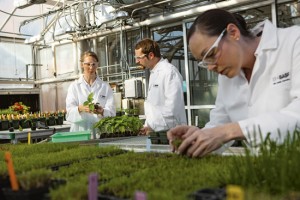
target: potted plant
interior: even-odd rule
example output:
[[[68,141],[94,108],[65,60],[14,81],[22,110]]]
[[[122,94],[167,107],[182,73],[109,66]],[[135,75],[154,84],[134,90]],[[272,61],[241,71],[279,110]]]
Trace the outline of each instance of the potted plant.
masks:
[[[53,112],[49,112],[51,113],[48,113],[46,119],[48,127],[49,126],[54,126],[55,124],[55,120],[56,122],[55,117]]]
[[[20,122],[19,117],[18,115],[13,115],[12,113],[11,118],[10,122],[12,124],[10,126],[15,128],[13,129],[18,129],[19,127],[19,120]]]
[[[9,128],[9,120],[8,120],[6,115],[2,114],[1,117],[1,130],[8,130]]]
[[[114,137],[117,136],[129,136],[138,135],[139,131],[142,127],[142,123],[140,119],[136,117],[132,116],[124,115],[123,116],[107,117],[102,119],[98,122],[94,124],[94,128],[97,128],[101,136],[102,133],[102,138],[104,135],[107,136],[109,135]]]
[[[28,119],[30,118],[30,117],[29,113],[28,113],[21,115],[20,124],[20,126],[23,128],[30,128],[30,123]]]
[[[26,116],[26,120],[23,122],[28,123],[29,123],[29,125],[32,131],[35,131],[36,130],[37,120],[37,116],[35,114],[31,114]]]
[[[58,125],[62,125],[64,120],[64,115],[62,111],[58,111],[56,114],[55,118],[57,126]]]
[[[47,125],[46,120],[46,114],[44,113],[38,113],[38,121],[41,121],[39,122],[45,126]]]

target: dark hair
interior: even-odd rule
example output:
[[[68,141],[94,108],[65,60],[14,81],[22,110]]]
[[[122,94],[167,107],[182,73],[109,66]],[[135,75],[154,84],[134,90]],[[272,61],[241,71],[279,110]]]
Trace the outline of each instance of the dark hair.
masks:
[[[95,55],[97,54],[91,51],[86,51],[81,55],[80,62],[83,62],[85,57],[91,56],[92,57],[98,62],[99,62],[98,57],[99,56]]]
[[[243,36],[252,38],[253,37],[251,33],[248,29],[247,24],[242,16],[236,13],[231,13],[227,11],[220,9],[212,9],[207,11],[206,11],[198,16],[193,23],[189,31],[187,36],[187,40],[189,41],[191,37],[195,32],[199,31],[210,36],[215,36],[220,34],[227,26],[227,25],[231,23],[236,25],[239,29],[241,33]]]
[[[153,53],[155,57],[159,57],[159,58],[161,57],[159,45],[158,47],[157,41],[156,43],[155,41],[148,38],[144,39],[138,42],[135,46],[135,50],[137,50],[141,48],[142,49],[142,53],[146,54],[147,55],[151,52]]]

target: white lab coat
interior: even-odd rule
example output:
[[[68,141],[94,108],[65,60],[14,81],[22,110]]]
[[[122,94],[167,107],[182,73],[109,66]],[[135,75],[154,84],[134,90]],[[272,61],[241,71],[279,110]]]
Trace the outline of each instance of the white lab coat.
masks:
[[[231,122],[238,122],[248,142],[252,145],[260,144],[261,140],[260,133],[264,139],[270,132],[270,138],[279,142],[282,142],[288,132],[292,133],[296,126],[300,126],[300,31],[300,27],[295,26],[283,29],[275,27],[271,22],[267,20],[264,25],[262,37],[258,47],[255,53],[256,59],[250,82],[248,83],[242,71],[238,76],[230,79],[225,76],[219,75],[219,84],[218,93],[216,101],[216,108],[211,111],[210,120],[206,127],[214,126]],[[277,133],[280,131],[281,136]]]
[[[67,95],[66,100],[66,109],[67,111],[66,120],[72,123],[70,131],[78,131],[91,130],[94,123],[98,122],[101,118],[109,116],[115,116],[115,110],[114,103],[113,92],[109,84],[103,81],[98,77],[97,77],[91,87],[84,79],[82,74],[79,79],[75,81],[69,86]],[[83,112],[79,113],[78,106],[83,104],[87,99],[88,95],[93,92],[94,93],[93,100],[94,103],[99,103],[104,109],[103,117],[99,115]]]
[[[183,91],[182,86],[183,80],[181,75],[176,68],[165,59],[161,59],[156,65],[150,72],[149,86],[148,91],[147,99],[144,105],[146,118],[145,125],[146,126],[150,127],[155,131],[167,130],[177,125],[181,125],[186,124],[186,115],[184,105]]]

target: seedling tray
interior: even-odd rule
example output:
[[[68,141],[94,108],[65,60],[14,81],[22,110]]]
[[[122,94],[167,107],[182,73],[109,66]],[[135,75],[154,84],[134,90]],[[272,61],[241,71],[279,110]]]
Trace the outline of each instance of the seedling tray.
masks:
[[[51,136],[52,140],[52,142],[67,142],[84,141],[89,140],[91,135],[90,132],[91,131],[81,131],[79,132],[59,132]]]

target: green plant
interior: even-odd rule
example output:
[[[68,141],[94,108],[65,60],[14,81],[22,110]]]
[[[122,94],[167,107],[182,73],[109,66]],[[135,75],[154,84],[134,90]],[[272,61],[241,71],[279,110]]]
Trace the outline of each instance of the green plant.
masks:
[[[24,122],[25,123],[29,123],[29,126],[32,127],[36,127],[37,123],[37,120],[36,115],[32,114],[28,114],[27,113],[26,118]]]
[[[87,99],[88,100],[83,103],[84,106],[89,106],[90,111],[95,111],[93,110],[97,109],[98,105],[98,103],[94,104],[96,103],[93,103],[94,98],[93,97],[94,93],[93,92],[89,94]]]
[[[10,109],[0,109],[0,115],[6,115],[10,114],[11,116],[11,114],[15,115],[20,114],[16,111],[14,111]]]
[[[138,115],[139,111],[139,109],[138,108],[135,108],[131,109],[124,109],[125,114],[128,115]]]
[[[127,132],[131,134],[137,134],[141,128],[142,127],[142,123],[140,119],[136,117],[132,116],[124,115],[123,116],[107,117],[102,119],[98,122],[94,124],[94,128],[96,128],[98,129],[100,133],[123,133]]]
[[[217,188],[232,184],[241,186],[245,192],[245,199],[262,199],[266,200],[299,199],[300,177],[299,169],[300,161],[300,134],[297,130],[280,145],[268,138],[260,145],[260,153],[254,155],[246,149],[246,155],[241,156],[228,156],[212,155],[199,159],[170,153],[142,152],[137,153],[120,149],[110,146],[110,148],[75,144],[66,144],[48,143],[27,145],[23,144],[0,144],[0,157],[4,158],[4,151],[12,152],[15,170],[17,174],[27,174],[23,180],[32,179],[38,180],[39,175],[32,174],[42,174],[39,169],[52,169],[51,174],[52,178],[66,180],[67,184],[51,190],[51,199],[87,199],[88,174],[97,172],[99,185],[98,189],[99,193],[123,199],[133,199],[134,192],[137,190],[146,192],[148,199],[178,200],[187,199],[189,194],[204,188]],[[0,158],[0,177],[6,178],[8,173],[5,160]],[[56,169],[50,166],[62,165]],[[36,181],[30,180],[31,184]]]
[[[287,136],[282,144],[279,144],[275,141],[271,139],[270,134],[265,138],[261,144],[256,147],[259,152],[257,155],[252,153],[252,149],[245,149],[246,154],[242,157],[236,157],[234,160],[234,165],[232,165],[229,171],[230,176],[223,176],[223,182],[230,182],[233,184],[240,185],[244,187],[250,188],[255,191],[259,190],[268,193],[278,195],[286,194],[293,191],[299,191],[300,185],[299,179],[300,179],[299,169],[300,161],[300,134],[299,130],[296,130]],[[245,166],[243,167],[235,167],[237,166]]]
[[[52,174],[50,170],[44,169],[38,169],[36,170],[35,170],[23,173],[19,175],[18,176],[18,180],[22,189],[25,190],[29,190],[31,189],[45,187],[49,185],[51,181],[51,178]]]
[[[183,140],[179,138],[175,138],[172,142],[173,147],[174,145],[175,150],[177,150],[181,144]]]

